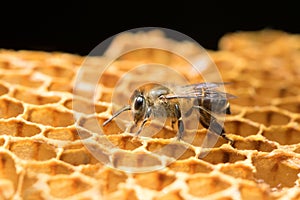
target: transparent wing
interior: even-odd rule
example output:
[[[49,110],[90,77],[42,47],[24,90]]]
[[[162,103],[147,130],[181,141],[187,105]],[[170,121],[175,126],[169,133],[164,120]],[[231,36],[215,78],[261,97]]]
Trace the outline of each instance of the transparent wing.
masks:
[[[181,86],[177,86],[173,88],[173,94],[167,95],[166,97],[167,99],[180,98],[188,98],[207,99],[211,99],[215,100],[222,99],[232,99],[237,97],[233,95],[223,92],[217,90],[220,86],[225,84],[229,84],[230,83],[216,82],[203,82],[205,83],[194,84]]]

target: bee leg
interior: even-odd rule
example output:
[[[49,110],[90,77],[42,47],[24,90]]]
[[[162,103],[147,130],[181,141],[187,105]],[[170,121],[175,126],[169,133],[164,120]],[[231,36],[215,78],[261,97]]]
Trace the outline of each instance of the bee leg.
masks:
[[[199,120],[201,124],[204,128],[208,129],[210,124],[209,125],[209,120],[206,120],[208,119],[204,117],[203,114],[199,113],[201,114]]]
[[[178,118],[178,132],[177,139],[180,140],[182,139],[184,131],[184,125],[181,117],[179,120]]]
[[[212,118],[211,124],[212,128],[212,130],[213,132],[218,134],[219,135],[224,139],[227,141],[229,141],[230,145],[233,146],[234,142],[234,141],[226,136],[225,131],[221,125],[219,124],[215,118]]]
[[[128,127],[127,126],[126,132],[130,132],[131,133],[136,126],[137,125],[133,122],[131,122]]]
[[[175,112],[178,123],[178,130],[177,139],[180,140],[182,139],[184,131],[184,124],[182,120],[181,113],[181,111],[178,105],[179,104],[175,104]]]
[[[228,141],[229,141],[230,145],[234,147],[234,140],[231,139],[226,136],[225,132],[221,134],[221,137]]]
[[[145,124],[149,119],[152,112],[151,108],[148,108],[146,112],[144,120],[143,120],[139,129],[136,133],[136,136],[138,136],[141,132]]]
[[[218,123],[216,118],[208,112],[201,107],[200,106],[195,107],[195,108],[199,108],[200,116],[199,120],[201,124],[204,128],[208,129],[210,128],[212,132],[219,135],[226,140],[229,141],[231,146],[235,145],[234,144],[234,141],[226,136],[225,131],[222,126]]]

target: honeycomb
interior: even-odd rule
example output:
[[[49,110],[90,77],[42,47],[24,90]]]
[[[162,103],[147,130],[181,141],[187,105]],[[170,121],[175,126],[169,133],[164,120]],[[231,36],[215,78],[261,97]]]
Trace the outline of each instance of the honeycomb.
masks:
[[[139,199],[148,200],[219,199],[300,199],[299,183],[300,163],[300,81],[300,35],[288,33],[278,30],[259,30],[261,31],[228,33],[221,38],[218,51],[208,50],[209,55],[218,68],[225,82],[231,82],[226,87],[226,91],[238,97],[230,101],[233,114],[227,116],[224,125],[227,135],[235,141],[233,147],[220,137],[214,147],[208,148],[201,147],[208,130],[201,127],[197,129],[192,142],[188,142],[191,136],[187,133],[180,142],[173,142],[177,132],[167,125],[151,137],[147,135],[151,130],[136,137],[124,130],[114,120],[103,129],[104,134],[100,136],[90,128],[92,115],[100,125],[111,116],[112,108],[111,100],[115,85],[123,74],[137,64],[148,62],[159,62],[178,70],[192,82],[199,82],[191,71],[185,70],[186,60],[167,52],[148,49],[125,54],[114,61],[98,83],[97,98],[93,106],[94,114],[88,108],[76,126],[74,113],[80,112],[73,107],[74,101],[82,107],[90,106],[85,94],[74,99],[73,91],[76,74],[87,57],[59,52],[47,52],[23,50],[0,50],[0,199],[117,199],[132,200]],[[188,42],[176,42],[168,40],[162,33],[155,31],[148,33],[122,34],[114,40],[104,56],[89,59],[90,71],[85,75],[92,79],[99,63],[118,54],[128,47],[128,41],[139,47],[146,43],[159,42],[174,49],[180,49],[186,56],[198,54],[202,51]],[[101,162],[91,152],[85,141],[96,140],[94,148],[100,148],[99,144],[107,142],[114,146],[119,147],[117,151],[109,152],[101,151]],[[152,171],[136,173],[120,170],[130,162],[137,168],[142,165],[160,165],[167,160],[173,161],[166,166]],[[113,165],[109,166],[106,162],[112,161]],[[180,149],[184,150],[182,154],[177,154]],[[132,156],[138,159],[136,163]]]

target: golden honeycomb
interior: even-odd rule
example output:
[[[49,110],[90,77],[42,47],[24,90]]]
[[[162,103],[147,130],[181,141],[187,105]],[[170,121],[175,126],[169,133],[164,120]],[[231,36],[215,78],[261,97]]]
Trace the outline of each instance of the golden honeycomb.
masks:
[[[145,200],[224,199],[300,199],[299,183],[300,163],[300,83],[300,35],[274,30],[262,30],[251,32],[241,32],[229,33],[221,38],[218,51],[208,50],[210,56],[220,71],[223,81],[232,83],[226,86],[226,91],[238,97],[230,101],[233,114],[227,116],[224,124],[227,135],[235,141],[233,147],[220,137],[213,148],[201,148],[207,130],[201,127],[195,133],[192,142],[187,142],[191,136],[186,132],[182,141],[172,143],[177,133],[167,125],[151,137],[136,137],[121,129],[114,120],[103,129],[104,135],[97,136],[97,132],[89,129],[92,122],[92,115],[100,125],[111,116],[112,106],[111,102],[113,90],[120,77],[134,66],[146,62],[159,62],[179,71],[192,82],[198,81],[192,71],[185,70],[186,60],[168,52],[150,49],[140,50],[120,56],[110,67],[98,82],[97,96],[93,114],[88,108],[78,123],[80,127],[80,136],[74,117],[75,112],[74,101],[81,107],[90,107],[88,95],[84,94],[75,99],[73,93],[76,75],[85,61],[91,70],[85,73],[87,79],[94,79],[98,64],[117,55],[128,47],[128,40],[137,47],[153,42],[161,43],[168,47],[182,51],[185,57],[197,55],[202,50],[188,42],[176,42],[166,39],[164,35],[158,31],[148,33],[122,34],[114,40],[104,56],[86,60],[86,56],[72,55],[67,53],[55,52],[0,50],[0,199],[118,199],[130,200],[141,199]],[[92,137],[95,141],[93,148],[100,148],[98,145],[109,141],[111,145],[118,147],[118,151],[108,152],[102,151],[101,161],[113,161],[113,167],[96,159],[86,144]],[[131,162],[137,168],[142,165],[159,165],[166,160],[173,160],[167,166],[153,171],[136,173],[119,169]],[[177,155],[181,148],[185,153]],[[156,152],[163,147],[162,153]],[[122,89],[130,87],[126,84]]]

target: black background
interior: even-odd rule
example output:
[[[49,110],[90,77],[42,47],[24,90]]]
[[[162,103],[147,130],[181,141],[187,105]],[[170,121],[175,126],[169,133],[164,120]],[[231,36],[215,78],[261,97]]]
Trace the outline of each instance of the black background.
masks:
[[[22,3],[18,2],[2,3],[0,6],[0,48],[15,49],[41,50],[48,51],[61,51],[85,55],[89,53],[94,47],[107,38],[123,31],[130,29],[142,27],[162,27],[179,31],[191,37],[200,43],[204,47],[210,49],[217,49],[218,41],[222,35],[229,32],[242,31],[253,31],[268,28],[281,30],[292,33],[300,33],[300,13],[296,4],[292,1],[278,2],[278,3],[271,1],[262,5],[262,2],[256,2],[247,3],[242,1],[238,4],[234,3],[210,1],[199,1],[193,4],[187,1],[173,2],[163,6],[162,2],[146,1],[141,1],[135,4],[129,5],[128,2],[107,4],[103,2],[93,3],[86,1],[77,3],[75,2],[69,2],[65,3],[52,1],[51,2],[43,1],[39,3],[29,3],[26,1]]]

